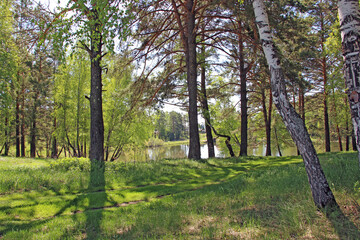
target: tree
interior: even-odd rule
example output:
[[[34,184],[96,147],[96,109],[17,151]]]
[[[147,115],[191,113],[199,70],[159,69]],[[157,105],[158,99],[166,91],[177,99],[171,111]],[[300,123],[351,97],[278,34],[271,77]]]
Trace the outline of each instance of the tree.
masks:
[[[284,74],[280,65],[279,55],[276,50],[269,24],[268,18],[263,0],[253,0],[253,7],[261,41],[263,50],[271,73],[271,84],[274,102],[286,126],[298,148],[303,158],[315,205],[319,208],[332,207],[337,205],[335,198],[329,186],[321,166],[316,152],[304,123],[300,116],[296,112],[290,103],[287,96],[284,80]]]
[[[197,107],[197,61],[196,57],[197,53],[196,48],[196,30],[195,17],[197,6],[197,1],[189,0],[184,1],[180,0],[178,6],[175,1],[176,0],[172,0],[172,4],[175,12],[176,18],[180,31],[182,42],[183,47],[185,52],[186,59],[187,79],[187,83],[189,95],[189,109],[188,113],[189,119],[189,131],[190,137],[189,148],[189,152],[188,159],[201,159],[199,132],[197,114],[198,116]]]
[[[206,84],[206,68],[207,66],[206,61],[207,55],[205,45],[203,45],[202,47],[201,45],[200,62],[200,74],[201,78],[200,83],[200,99],[202,111],[203,118],[205,119],[205,128],[207,141],[208,151],[208,157],[210,158],[214,158],[215,156],[214,140],[213,138],[211,124],[211,118],[208,104],[208,100]],[[202,39],[200,40],[204,41],[204,35],[202,35]],[[204,25],[203,28],[205,28]]]
[[[89,137],[88,133],[90,116],[89,103],[85,97],[89,95],[90,88],[88,80],[90,77],[90,66],[88,65],[89,59],[85,53],[77,52],[66,58],[66,62],[64,62],[59,66],[54,79],[54,89],[53,100],[55,104],[54,117],[56,120],[56,130],[54,136],[64,153],[68,152],[70,155],[80,157],[87,156],[87,150],[86,148]]]
[[[105,59],[109,70],[109,72],[104,79],[104,110],[105,142],[105,160],[113,161],[119,157],[125,150],[141,148],[150,137],[153,132],[153,125],[150,123],[151,119],[141,102],[134,101],[133,97],[137,96],[136,89],[133,84],[135,79],[134,68],[133,64],[128,64],[128,53],[123,54],[125,55],[116,54]]]
[[[359,164],[360,166],[360,94],[360,55],[359,51],[360,47],[360,21],[359,0],[338,0],[338,9],[342,42],[342,49],[344,60],[344,76],[346,84],[348,97],[350,105],[352,119],[354,127],[357,149],[358,150]]]
[[[62,10],[58,15],[60,18],[65,12],[73,11],[73,15],[66,19],[61,19],[55,23],[59,23],[63,30],[59,30],[54,36],[61,45],[66,40],[68,44],[73,43],[74,39],[79,40],[83,49],[85,49],[89,55],[91,63],[91,90],[89,99],[90,101],[91,122],[90,129],[90,152],[89,156],[91,160],[104,161],[104,126],[102,104],[102,68],[101,63],[105,54],[104,46],[111,52],[114,47],[114,42],[115,34],[118,33],[123,37],[126,31],[127,18],[125,17],[125,7],[122,0],[100,1],[102,0],[69,0],[67,8]],[[73,26],[73,30],[71,32],[71,26]]]
[[[0,127],[1,134],[0,137],[0,154],[4,149],[4,156],[9,154],[11,132],[12,112],[14,107],[13,100],[12,90],[16,89],[15,88],[16,81],[15,79],[17,66],[16,62],[17,58],[15,46],[13,42],[13,37],[11,36],[13,20],[13,17],[10,10],[12,1],[2,1],[0,4],[0,62],[2,63],[2,67],[0,69]]]
[[[317,39],[319,39],[316,45],[318,45],[317,49],[317,53],[316,60],[313,65],[318,68],[314,70],[319,72],[319,75],[322,80],[323,88],[323,106],[324,126],[325,148],[325,152],[330,152],[331,148],[330,141],[331,143],[330,130],[329,107],[329,73],[329,58],[325,47],[326,39],[328,38],[331,25],[335,22],[335,17],[331,10],[334,8],[334,1],[328,0],[322,0],[318,1],[309,1],[309,7],[311,15],[314,19],[313,28],[316,32]]]

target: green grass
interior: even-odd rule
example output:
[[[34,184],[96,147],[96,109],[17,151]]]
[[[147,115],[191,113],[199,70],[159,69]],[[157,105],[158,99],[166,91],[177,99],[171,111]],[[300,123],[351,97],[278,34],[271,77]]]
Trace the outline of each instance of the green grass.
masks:
[[[334,153],[320,155],[321,162],[341,209],[328,215],[316,209],[313,203],[307,178],[301,159],[297,157],[247,157],[205,160],[200,162],[188,160],[165,160],[143,163],[107,163],[105,171],[94,172],[90,171],[91,165],[87,160],[81,159],[48,160],[0,158],[0,234],[2,239],[358,239],[360,223],[360,177],[356,153]],[[96,182],[95,186],[91,186],[88,182]]]

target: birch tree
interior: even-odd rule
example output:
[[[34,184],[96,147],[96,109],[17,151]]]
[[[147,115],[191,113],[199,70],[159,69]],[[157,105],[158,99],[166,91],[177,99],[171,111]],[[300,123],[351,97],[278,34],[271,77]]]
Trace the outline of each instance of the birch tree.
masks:
[[[280,60],[273,38],[263,0],[253,0],[253,7],[257,24],[259,31],[260,39],[262,46],[269,68],[271,75],[271,85],[274,102],[286,126],[298,148],[304,162],[310,185],[314,202],[318,208],[337,206],[336,200],[329,186],[321,166],[315,149],[305,126],[304,122],[290,103],[287,95],[283,71],[280,65]]]
[[[359,152],[360,148],[360,82],[360,57],[359,53],[360,47],[360,21],[359,0],[340,0],[338,3],[338,9],[342,42],[342,49],[344,61],[344,75],[346,83],[347,93],[350,105],[351,113],[354,129],[358,153],[359,163],[360,165],[360,156]]]

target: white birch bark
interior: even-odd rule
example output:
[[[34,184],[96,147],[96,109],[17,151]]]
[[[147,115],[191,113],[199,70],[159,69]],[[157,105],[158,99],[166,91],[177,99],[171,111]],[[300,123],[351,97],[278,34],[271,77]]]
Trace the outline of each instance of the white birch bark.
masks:
[[[253,0],[253,6],[262,46],[271,74],[271,86],[274,102],[287,128],[298,148],[303,159],[315,204],[318,208],[322,208],[330,206],[337,206],[337,204],[322,169],[316,152],[303,121],[290,103],[287,96],[283,72],[280,63],[280,59],[275,47],[271,30],[270,30],[268,18],[263,0]]]
[[[350,106],[356,141],[358,153],[359,166],[360,164],[360,57],[359,53],[360,49],[360,19],[359,0],[338,0],[338,10],[340,22],[340,26],[342,41],[342,49],[344,60],[344,74]]]

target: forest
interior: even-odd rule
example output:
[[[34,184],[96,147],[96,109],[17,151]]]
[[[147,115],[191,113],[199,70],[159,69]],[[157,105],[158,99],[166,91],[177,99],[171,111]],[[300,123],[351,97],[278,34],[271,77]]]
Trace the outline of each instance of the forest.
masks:
[[[360,109],[360,12],[358,0],[202,0],[63,0],[59,1],[33,0],[2,0],[0,4],[0,173],[0,238],[9,239],[356,239],[360,238]]]

